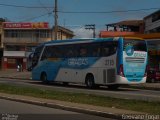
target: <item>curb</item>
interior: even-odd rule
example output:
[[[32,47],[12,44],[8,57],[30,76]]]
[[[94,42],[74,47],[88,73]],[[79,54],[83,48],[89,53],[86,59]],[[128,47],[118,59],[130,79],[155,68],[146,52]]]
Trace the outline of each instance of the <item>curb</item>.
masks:
[[[20,99],[11,97],[4,96],[0,96],[0,99],[10,100],[12,101],[25,103],[35,105],[46,107],[58,109],[69,111],[81,113],[92,115],[103,117],[107,118],[118,119],[122,119],[122,116],[117,114],[106,112],[93,110],[89,109],[85,109],[76,107],[67,106],[54,103],[50,103],[37,101],[28,100],[24,99]]]
[[[160,88],[152,87],[141,87],[135,86],[131,86],[129,87],[123,87],[126,88],[131,88],[136,89],[149,90],[160,91]]]
[[[4,78],[13,79],[26,80],[33,80],[30,78],[22,78],[10,77],[0,77],[0,78]]]
[[[122,88],[131,88],[136,89],[149,90],[160,91],[160,88],[153,87],[149,87],[141,86],[143,87],[135,86],[122,86]],[[24,78],[10,77],[0,77],[1,78],[15,79],[24,80],[33,80],[30,78]]]

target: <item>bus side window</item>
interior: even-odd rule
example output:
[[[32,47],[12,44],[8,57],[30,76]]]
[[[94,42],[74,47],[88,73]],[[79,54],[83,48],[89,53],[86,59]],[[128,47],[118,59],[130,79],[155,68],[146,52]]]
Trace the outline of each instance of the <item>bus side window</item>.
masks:
[[[72,51],[71,49],[67,51],[67,57],[70,57],[68,58],[73,57],[74,53],[73,54],[73,49]]]
[[[64,53],[64,57],[65,57],[69,58],[74,57],[74,52],[73,45],[66,45],[68,46],[64,46],[63,49]]]
[[[50,46],[50,57],[55,58],[57,56],[56,53],[57,52],[55,46]]]
[[[99,57],[101,52],[101,47],[99,43],[95,43],[97,44],[94,43],[92,45],[91,43],[89,47],[90,51],[90,57]]]
[[[92,57],[99,57],[100,55],[100,48],[96,48],[92,50],[94,51],[93,52]]]
[[[45,60],[46,58],[47,57],[43,54],[40,60],[41,61]]]
[[[116,53],[118,45],[116,41],[116,43],[112,42],[114,43],[110,45],[110,53],[111,55],[115,53]]]
[[[56,58],[62,58],[63,56],[62,51],[59,46],[54,46],[53,51],[54,51],[54,55],[52,55]],[[63,47],[62,46],[62,48],[63,48]]]
[[[85,48],[80,48],[80,57],[85,57],[87,54],[87,49]]]
[[[109,54],[109,48],[105,47],[107,48],[102,48],[102,56],[108,56]]]
[[[102,43],[101,52],[102,56],[109,56],[115,54],[117,50],[117,43],[116,43],[112,41],[110,42],[108,42]]]

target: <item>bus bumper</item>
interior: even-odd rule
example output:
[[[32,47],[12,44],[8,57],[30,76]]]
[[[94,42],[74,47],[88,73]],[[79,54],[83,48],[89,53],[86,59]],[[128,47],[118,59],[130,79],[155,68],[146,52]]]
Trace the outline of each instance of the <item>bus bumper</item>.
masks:
[[[130,79],[132,78],[128,79],[125,77],[124,77],[117,75],[116,78],[116,84],[137,84],[146,83],[146,77],[140,78],[136,78]]]

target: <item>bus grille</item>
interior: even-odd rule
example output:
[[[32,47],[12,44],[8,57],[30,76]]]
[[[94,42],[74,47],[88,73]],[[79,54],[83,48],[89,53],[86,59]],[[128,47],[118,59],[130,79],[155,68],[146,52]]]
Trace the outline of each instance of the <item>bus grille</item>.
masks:
[[[126,57],[126,62],[139,63],[144,63],[145,59],[146,58],[136,58],[130,57]]]
[[[114,69],[108,69],[107,72],[107,82],[110,83],[114,83],[116,81],[116,77],[115,76],[116,70]]]

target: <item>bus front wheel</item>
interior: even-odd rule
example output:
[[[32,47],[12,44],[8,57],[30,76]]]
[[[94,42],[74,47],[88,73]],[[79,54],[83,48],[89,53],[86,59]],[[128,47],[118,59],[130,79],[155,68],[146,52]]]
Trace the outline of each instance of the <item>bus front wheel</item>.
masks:
[[[87,87],[90,88],[94,88],[95,86],[94,80],[94,76],[92,74],[88,74],[86,77],[85,82]]]

